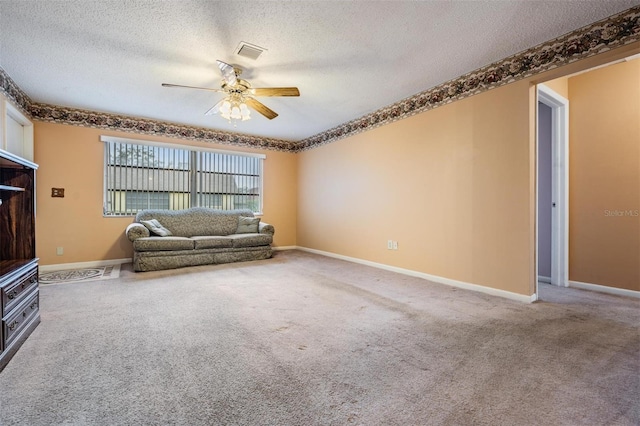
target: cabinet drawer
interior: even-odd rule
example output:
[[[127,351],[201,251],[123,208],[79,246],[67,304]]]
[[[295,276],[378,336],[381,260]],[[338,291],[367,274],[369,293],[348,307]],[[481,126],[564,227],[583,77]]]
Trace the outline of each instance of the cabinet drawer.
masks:
[[[11,314],[2,320],[3,333],[6,346],[10,345],[14,337],[20,334],[20,332],[39,311],[39,292],[37,291],[28,296],[27,300],[15,309]]]
[[[17,279],[16,282],[2,289],[2,308],[1,316],[5,316],[16,306],[21,303],[24,297],[31,292],[31,290],[37,286],[38,282],[38,275],[37,268],[36,268],[29,271],[25,274]]]

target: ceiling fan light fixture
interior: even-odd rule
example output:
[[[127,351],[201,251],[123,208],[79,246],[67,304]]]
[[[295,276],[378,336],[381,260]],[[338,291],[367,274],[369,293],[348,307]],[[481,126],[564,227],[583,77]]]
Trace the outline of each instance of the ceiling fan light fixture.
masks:
[[[251,119],[250,111],[245,103],[234,99],[226,99],[222,104],[219,110],[219,115],[223,118],[231,122],[237,120],[245,121]]]
[[[249,120],[251,118],[249,109],[245,103],[241,103],[240,106],[240,113],[243,121]]]
[[[216,60],[223,78],[220,89],[172,84],[166,83],[162,83],[162,87],[186,88],[213,91],[223,93],[227,96],[218,101],[215,105],[205,112],[206,116],[217,114],[231,122],[235,125],[235,120],[247,121],[252,117],[249,107],[269,120],[276,118],[278,114],[256,99],[255,96],[300,96],[300,92],[297,87],[280,87],[252,88],[251,84],[247,81],[239,78],[242,70],[221,60]],[[255,48],[266,50],[254,45]]]
[[[231,104],[229,100],[225,100],[222,104],[222,105],[219,109],[219,115],[228,120],[232,119],[231,118],[230,113],[231,115]]]

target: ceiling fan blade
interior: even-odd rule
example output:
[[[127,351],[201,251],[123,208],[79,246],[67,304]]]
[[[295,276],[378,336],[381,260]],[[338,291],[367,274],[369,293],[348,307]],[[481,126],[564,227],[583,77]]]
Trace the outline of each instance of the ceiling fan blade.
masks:
[[[251,93],[256,96],[300,96],[300,93],[297,87],[276,87],[272,88],[256,88],[250,89]]]
[[[223,92],[223,90],[219,89],[208,88],[191,86],[179,85],[176,84],[162,83],[162,87],[177,88],[185,88],[203,90],[218,92]]]
[[[218,113],[219,110],[222,105],[226,99],[227,98],[223,98],[205,113],[205,115],[212,115]]]
[[[270,120],[278,116],[278,114],[260,102],[255,99],[251,98],[246,98],[245,101],[246,104],[254,109],[259,113],[263,115]]]
[[[231,86],[235,86],[237,83],[237,78],[235,70],[233,66],[217,59],[218,66],[222,74],[223,78],[227,85]]]

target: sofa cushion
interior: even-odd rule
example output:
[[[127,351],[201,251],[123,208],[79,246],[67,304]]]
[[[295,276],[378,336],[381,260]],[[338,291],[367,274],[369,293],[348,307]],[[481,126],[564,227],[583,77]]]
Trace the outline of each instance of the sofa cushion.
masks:
[[[254,217],[250,217],[238,216],[238,225],[237,229],[235,233],[237,234],[248,233],[258,233],[260,218]]]
[[[189,238],[172,236],[168,236],[166,237],[149,237],[136,239],[133,243],[134,250],[139,251],[154,251],[177,250],[194,250],[194,240]]]
[[[140,222],[153,233],[163,237],[172,235],[171,231],[162,226],[159,221],[155,219],[149,220],[144,220]]]
[[[196,236],[192,237],[195,243],[195,249],[220,248],[224,248],[233,247],[233,240],[227,236]]]
[[[236,234],[228,236],[233,242],[233,248],[246,247],[251,247],[268,245],[272,243],[273,237],[271,234],[263,234],[254,233],[250,234]]]

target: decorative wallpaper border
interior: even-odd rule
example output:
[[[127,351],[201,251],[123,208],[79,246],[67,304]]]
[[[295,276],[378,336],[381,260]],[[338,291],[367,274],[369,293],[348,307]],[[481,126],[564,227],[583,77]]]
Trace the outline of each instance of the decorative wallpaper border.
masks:
[[[0,92],[6,96],[15,106],[28,116],[30,116],[29,108],[31,104],[31,100],[17,85],[0,66]]]
[[[99,128],[133,133],[162,136],[183,139],[221,144],[287,152],[295,151],[297,142],[248,135],[221,131],[166,122],[77,109],[44,104],[32,104],[30,108],[31,116],[36,120],[95,128]]]
[[[372,129],[497,87],[523,79],[596,54],[640,40],[640,6],[630,9],[519,53],[407,98],[359,118],[300,141],[297,146],[297,152],[310,149]]]
[[[34,103],[0,67],[0,92],[35,120],[143,134],[147,134],[214,143],[296,153],[336,141],[440,106],[586,58],[640,40],[640,5],[615,15],[476,70],[361,117],[297,142],[233,133],[166,122],[77,109],[45,104]]]

